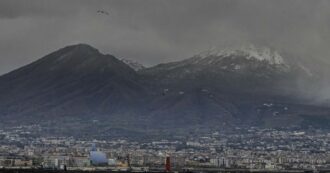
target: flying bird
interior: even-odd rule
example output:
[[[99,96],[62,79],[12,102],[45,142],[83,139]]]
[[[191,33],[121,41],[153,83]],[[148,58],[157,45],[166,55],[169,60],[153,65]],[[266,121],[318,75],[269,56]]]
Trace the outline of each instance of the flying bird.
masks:
[[[102,10],[98,10],[97,13],[100,14],[109,15],[109,12]]]

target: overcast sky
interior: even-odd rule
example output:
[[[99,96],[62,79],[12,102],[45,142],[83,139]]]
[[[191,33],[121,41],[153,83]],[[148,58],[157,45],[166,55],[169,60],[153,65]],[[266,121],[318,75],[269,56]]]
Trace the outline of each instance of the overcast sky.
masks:
[[[186,58],[214,46],[219,48],[250,43],[266,46],[304,58],[330,61],[330,1],[298,0],[187,0],[118,0],[114,1],[64,0],[0,0],[0,74],[4,73],[31,62],[51,52],[67,45],[79,43],[86,43],[98,48],[101,52],[115,55],[120,58],[132,59],[149,66],[162,62],[166,62]],[[108,11],[109,15],[97,13],[98,10]]]

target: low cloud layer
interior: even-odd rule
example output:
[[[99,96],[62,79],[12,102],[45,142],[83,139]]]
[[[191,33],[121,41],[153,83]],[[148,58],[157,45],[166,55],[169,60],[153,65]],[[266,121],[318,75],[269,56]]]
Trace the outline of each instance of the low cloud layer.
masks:
[[[250,43],[266,46],[288,53],[311,62],[330,62],[330,1],[322,0],[318,1],[302,0],[279,1],[273,0],[182,0],[178,1],[150,0],[131,1],[125,0],[94,1],[82,0],[61,0],[57,1],[45,0],[1,0],[0,5],[0,50],[1,54],[0,61],[0,74],[5,73],[35,60],[57,49],[70,44],[81,43],[91,44],[105,53],[112,54],[120,58],[126,58],[135,60],[149,66],[154,64],[187,58],[212,46],[219,47]],[[108,11],[109,15],[97,13],[98,10]]]

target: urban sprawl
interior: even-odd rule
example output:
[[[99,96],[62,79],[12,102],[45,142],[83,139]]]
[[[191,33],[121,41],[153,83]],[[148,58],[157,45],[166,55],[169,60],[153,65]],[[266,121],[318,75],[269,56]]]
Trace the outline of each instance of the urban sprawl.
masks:
[[[0,130],[0,168],[23,168],[62,169],[90,170],[101,169],[125,170],[132,169],[148,170],[153,169],[165,169],[169,163],[172,170],[180,170],[192,168],[226,168],[249,169],[276,170],[307,170],[330,169],[330,134],[326,131],[314,129],[304,130],[289,130],[263,129],[255,127],[237,128],[230,132],[213,131],[202,135],[196,135],[192,134],[185,136],[178,136],[174,139],[167,139],[136,141],[127,139],[91,140],[77,139],[73,137],[42,137],[33,135],[33,131],[42,127],[37,125],[19,126]]]

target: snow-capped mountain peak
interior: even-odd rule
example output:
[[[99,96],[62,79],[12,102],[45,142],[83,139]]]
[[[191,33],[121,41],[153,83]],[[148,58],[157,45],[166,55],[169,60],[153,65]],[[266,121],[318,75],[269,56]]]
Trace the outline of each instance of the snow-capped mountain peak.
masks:
[[[286,65],[286,64],[282,56],[276,51],[269,49],[271,48],[262,47],[258,48],[252,45],[248,45],[250,46],[244,46],[237,48],[228,48],[220,50],[215,48],[214,47],[195,56],[203,59],[211,56],[216,57],[222,58],[229,57],[244,57],[247,59],[253,59],[261,61],[266,61],[270,64],[279,65]]]

